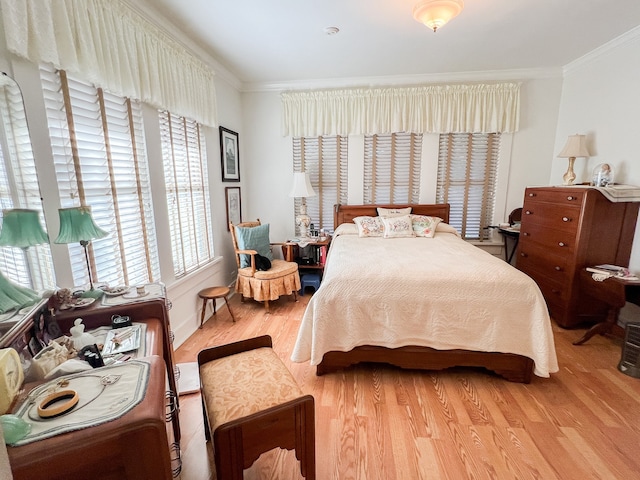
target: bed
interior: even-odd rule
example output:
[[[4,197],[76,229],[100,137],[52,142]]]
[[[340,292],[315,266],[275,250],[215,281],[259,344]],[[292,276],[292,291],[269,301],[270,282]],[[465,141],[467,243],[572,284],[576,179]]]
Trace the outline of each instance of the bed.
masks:
[[[386,363],[402,368],[438,370],[456,366],[481,367],[496,373],[511,381],[529,383],[533,374],[545,378],[558,369],[550,319],[543,296],[533,280],[507,263],[464,241],[449,224],[449,204],[411,205],[413,214],[442,218],[431,238],[406,238],[360,237],[353,218],[365,216],[377,217],[377,208],[402,208],[408,205],[336,205],[334,215],[335,229],[321,286],[311,298],[303,316],[291,359],[295,362],[310,362],[318,376],[363,362]]]

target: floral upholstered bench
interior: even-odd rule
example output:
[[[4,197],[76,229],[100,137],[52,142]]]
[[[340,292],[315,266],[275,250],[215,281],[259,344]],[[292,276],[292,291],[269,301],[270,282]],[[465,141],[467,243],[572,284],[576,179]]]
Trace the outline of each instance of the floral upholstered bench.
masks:
[[[218,480],[242,479],[244,469],[249,468],[261,454],[277,447],[295,450],[303,476],[308,480],[315,480],[315,444],[314,399],[312,395],[304,395],[291,374],[273,350],[270,336],[263,336],[203,350],[198,354],[198,360],[206,435],[212,441],[216,471]]]

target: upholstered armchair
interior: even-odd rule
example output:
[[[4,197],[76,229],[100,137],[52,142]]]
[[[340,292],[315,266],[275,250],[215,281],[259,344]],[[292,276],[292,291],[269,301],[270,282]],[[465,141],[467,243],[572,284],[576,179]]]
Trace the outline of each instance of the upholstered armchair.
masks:
[[[271,247],[279,244],[272,244],[269,240],[269,224],[261,225],[259,218],[254,222],[243,222],[236,225],[229,224],[238,267],[238,272],[235,289],[241,296],[242,302],[247,297],[263,303],[268,314],[270,310],[269,302],[277,299],[283,295],[293,295],[294,300],[297,301],[297,293],[301,286],[297,263],[272,258]],[[256,254],[267,257],[271,262],[271,266],[268,270],[262,271],[256,268]]]

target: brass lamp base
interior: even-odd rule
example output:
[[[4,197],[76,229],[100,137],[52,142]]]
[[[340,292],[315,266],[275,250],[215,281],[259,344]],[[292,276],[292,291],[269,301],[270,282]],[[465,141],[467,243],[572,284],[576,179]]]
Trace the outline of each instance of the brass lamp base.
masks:
[[[573,185],[576,177],[576,175],[573,169],[574,164],[575,160],[576,157],[569,157],[569,165],[567,171],[563,176],[563,185]]]

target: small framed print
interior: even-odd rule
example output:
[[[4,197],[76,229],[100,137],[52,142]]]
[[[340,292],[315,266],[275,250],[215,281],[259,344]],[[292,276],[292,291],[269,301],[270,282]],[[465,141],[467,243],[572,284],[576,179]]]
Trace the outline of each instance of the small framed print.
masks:
[[[222,174],[222,181],[225,182],[229,181],[236,182],[240,182],[239,158],[238,133],[232,131],[221,126],[219,127],[220,139],[220,143]]]
[[[229,231],[229,223],[236,225],[241,222],[241,192],[240,187],[226,187],[225,190],[226,201],[227,217],[227,228]]]

